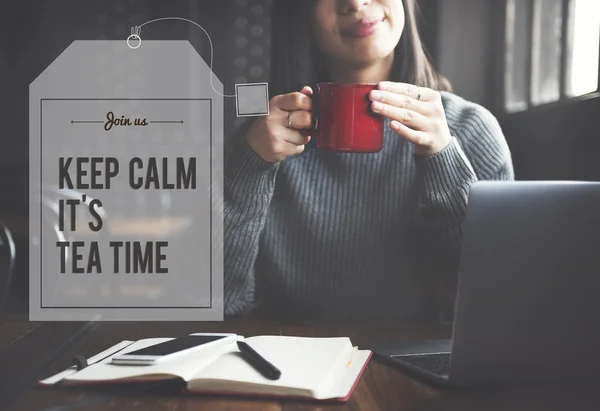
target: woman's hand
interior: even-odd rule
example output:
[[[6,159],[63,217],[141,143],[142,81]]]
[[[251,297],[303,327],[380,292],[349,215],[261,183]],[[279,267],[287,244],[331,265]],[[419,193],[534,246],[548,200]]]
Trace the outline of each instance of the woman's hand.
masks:
[[[387,82],[380,82],[377,90],[373,90],[370,95],[373,111],[391,119],[390,127],[400,136],[413,143],[415,154],[424,156],[440,152],[451,142],[451,135],[447,123],[440,93],[431,89],[403,83]]]
[[[269,115],[258,118],[251,126],[246,136],[247,144],[266,162],[276,163],[290,156],[302,153],[305,145],[310,141],[310,136],[301,133],[301,130],[310,128],[312,124],[312,100],[309,96],[313,93],[311,87],[304,87],[301,91],[273,97],[269,104]]]

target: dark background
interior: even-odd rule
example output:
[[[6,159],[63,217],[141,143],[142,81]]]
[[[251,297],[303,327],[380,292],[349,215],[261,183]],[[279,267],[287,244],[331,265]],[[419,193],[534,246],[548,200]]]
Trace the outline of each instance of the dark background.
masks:
[[[211,34],[214,47],[213,70],[224,85],[226,94],[232,94],[235,83],[268,81],[270,36],[269,12],[271,0],[225,0],[221,1],[151,0],[0,0],[0,217],[10,228],[17,243],[17,268],[8,306],[9,311],[27,310],[28,244],[28,193],[29,85],[73,40],[126,39],[131,26],[159,17],[176,16],[196,21]],[[499,21],[501,0],[420,0],[423,13],[421,25],[424,42],[442,71],[451,81],[457,94],[483,105],[497,115],[512,152],[517,180],[600,180],[600,99],[597,93],[570,101],[551,104],[514,114],[503,114],[498,102],[501,98],[501,89],[498,85],[502,74]],[[210,58],[209,42],[203,32],[193,25],[175,21],[167,21],[154,24],[143,32],[143,39],[189,39],[207,63]],[[237,124],[234,99],[226,99],[225,134],[229,135]]]

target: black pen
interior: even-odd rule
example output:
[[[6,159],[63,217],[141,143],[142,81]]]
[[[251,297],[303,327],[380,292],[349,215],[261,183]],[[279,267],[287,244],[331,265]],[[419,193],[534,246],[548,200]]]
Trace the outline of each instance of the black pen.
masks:
[[[242,341],[237,341],[237,345],[240,351],[246,360],[258,371],[264,376],[269,379],[274,380],[279,379],[281,375],[281,371],[259,354],[246,343]]]

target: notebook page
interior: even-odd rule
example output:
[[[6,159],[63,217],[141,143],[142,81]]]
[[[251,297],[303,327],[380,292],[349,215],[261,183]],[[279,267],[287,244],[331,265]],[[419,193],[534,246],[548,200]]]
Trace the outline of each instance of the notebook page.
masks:
[[[372,353],[368,350],[357,350],[348,366],[345,366],[340,370],[336,372],[335,383],[326,393],[332,398],[342,398],[346,397],[352,388],[354,386],[359,375],[365,366],[365,364],[370,358]]]
[[[342,355],[348,355],[348,349],[353,349],[350,341],[347,337],[331,338],[318,338],[275,336],[258,336],[244,339],[249,345],[281,371],[281,377],[277,380],[271,380],[266,378],[252,367],[241,355],[237,347],[202,369],[193,379],[205,380],[219,380],[276,387],[280,386],[300,390],[315,391],[340,361]]]
[[[112,356],[98,363],[84,369],[69,377],[68,381],[78,382],[111,381],[122,379],[129,379],[136,378],[140,379],[180,377],[187,380],[200,369],[216,359],[226,351],[230,351],[232,347],[229,345],[219,346],[182,356],[160,362],[155,365],[136,366],[120,365],[111,364]],[[149,338],[135,342],[119,353],[119,355],[170,340],[172,338]]]
[[[333,366],[329,372],[320,382],[317,388],[315,389],[314,394],[316,398],[320,398],[329,397],[332,392],[337,392],[340,383],[340,379],[344,375],[351,364],[354,357],[357,351],[357,347],[349,345]]]

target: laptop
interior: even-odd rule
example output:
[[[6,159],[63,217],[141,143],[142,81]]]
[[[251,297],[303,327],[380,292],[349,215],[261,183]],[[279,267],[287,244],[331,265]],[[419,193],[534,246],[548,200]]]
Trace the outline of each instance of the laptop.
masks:
[[[457,294],[451,340],[396,342],[369,346],[376,358],[401,367],[434,383],[456,387],[478,387],[495,385],[597,378],[600,374],[600,183],[591,182],[535,181],[480,181],[471,187],[464,226]]]

